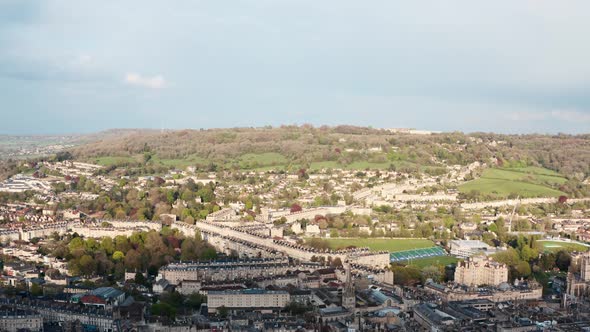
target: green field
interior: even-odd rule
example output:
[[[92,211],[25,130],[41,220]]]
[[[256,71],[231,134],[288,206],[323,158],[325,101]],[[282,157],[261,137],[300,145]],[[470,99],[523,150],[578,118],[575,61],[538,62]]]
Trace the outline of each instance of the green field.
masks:
[[[193,155],[180,159],[160,159],[159,157],[155,156],[152,157],[150,162],[161,165],[170,166],[181,169],[184,169],[189,166],[200,165],[205,165],[209,164],[209,160]]]
[[[522,168],[501,169],[495,168],[486,169],[480,178],[470,181],[459,186],[459,190],[465,194],[474,190],[483,194],[494,195],[500,197],[505,197],[511,194],[517,194],[524,198],[533,197],[554,197],[564,195],[564,193],[551,187],[565,183],[567,179],[555,172],[547,169],[536,167],[526,167]]]
[[[429,266],[444,266],[457,263],[459,260],[458,258],[451,256],[439,256],[435,257],[431,257],[413,260],[411,261],[411,265],[416,266],[420,268],[423,268]]]
[[[391,252],[433,247],[435,246],[432,241],[424,239],[371,239],[358,238],[354,239],[327,239],[331,249],[339,249],[351,246],[360,247],[366,247],[376,251],[382,251],[382,250]]]
[[[545,251],[557,251],[561,250],[574,251],[582,251],[580,252],[589,251],[590,247],[579,243],[573,243],[558,241],[551,241],[537,240],[536,243],[542,246]]]
[[[563,176],[556,172],[552,170],[540,167],[532,166],[527,166],[529,167],[517,168],[504,168],[503,170],[513,171],[517,172],[535,174],[540,175],[544,175],[563,178]]]
[[[281,154],[273,152],[266,153],[250,153],[242,155],[231,162],[227,165],[237,164],[240,168],[247,169],[252,169],[265,168],[271,166],[275,168],[280,168],[286,166],[288,163],[288,159]]]

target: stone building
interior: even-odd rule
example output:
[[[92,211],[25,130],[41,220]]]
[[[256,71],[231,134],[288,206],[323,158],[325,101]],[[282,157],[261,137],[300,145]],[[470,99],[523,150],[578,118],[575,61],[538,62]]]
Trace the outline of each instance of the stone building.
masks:
[[[0,312],[0,330],[10,332],[16,332],[23,329],[25,327],[30,331],[43,331],[43,319],[40,314],[29,310],[11,309],[4,308]]]
[[[455,282],[468,286],[489,285],[496,286],[508,281],[508,267],[504,264],[493,261],[492,259],[479,256],[474,257],[458,263],[455,272]]]
[[[230,310],[264,311],[270,311],[282,309],[290,302],[290,294],[286,291],[277,291],[258,289],[248,289],[244,290],[236,290],[214,291],[208,292],[208,308],[209,312],[215,312],[219,307],[224,307]]]

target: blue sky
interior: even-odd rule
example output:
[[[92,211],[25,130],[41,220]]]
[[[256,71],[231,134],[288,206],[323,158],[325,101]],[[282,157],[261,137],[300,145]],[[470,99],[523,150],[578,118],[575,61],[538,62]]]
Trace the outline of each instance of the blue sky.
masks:
[[[507,133],[590,133],[590,84],[589,1],[500,0],[492,1],[430,1],[262,0],[240,1],[196,0],[155,1],[0,0],[0,134],[33,134],[91,132],[111,128],[205,128],[312,123],[316,125],[352,124],[379,127],[410,127],[433,130],[492,131]]]

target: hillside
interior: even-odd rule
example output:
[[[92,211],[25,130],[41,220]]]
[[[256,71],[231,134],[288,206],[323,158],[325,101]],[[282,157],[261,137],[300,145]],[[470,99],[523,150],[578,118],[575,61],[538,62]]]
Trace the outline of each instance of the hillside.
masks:
[[[427,135],[413,135],[369,128],[346,126],[315,128],[311,126],[283,126],[278,128],[246,128],[168,131],[141,131],[111,138],[107,137],[93,142],[72,148],[72,152],[79,160],[96,161],[104,165],[142,163],[146,154],[150,155],[151,162],[169,167],[182,167],[188,165],[216,165],[217,167],[251,169],[271,166],[276,168],[293,166],[309,168],[332,167],[360,169],[398,167],[411,170],[455,164],[466,165],[474,161],[489,162],[491,158],[498,157],[498,163],[519,163],[529,166],[543,167],[565,176],[582,178],[590,175],[590,135],[571,136],[567,135],[548,136],[544,135],[516,135],[447,133]]]
[[[480,177],[474,180],[467,182],[458,188],[463,193],[468,193],[472,191],[478,191],[484,194],[501,198],[517,193],[521,198],[540,197],[555,197],[566,194],[556,189],[565,184],[567,180],[564,176],[544,168],[534,167],[524,167],[522,168],[493,168],[485,169]]]

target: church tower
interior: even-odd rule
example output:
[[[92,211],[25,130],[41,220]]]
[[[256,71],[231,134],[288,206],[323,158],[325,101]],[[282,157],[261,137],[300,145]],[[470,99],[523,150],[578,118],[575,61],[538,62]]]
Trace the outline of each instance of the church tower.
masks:
[[[342,307],[343,307],[351,311],[354,311],[356,303],[356,298],[355,291],[353,283],[350,265],[346,266],[346,282],[344,291],[342,297]]]
[[[590,254],[586,253],[584,254],[583,254],[580,260],[580,276],[582,280],[586,282],[590,281]]]

